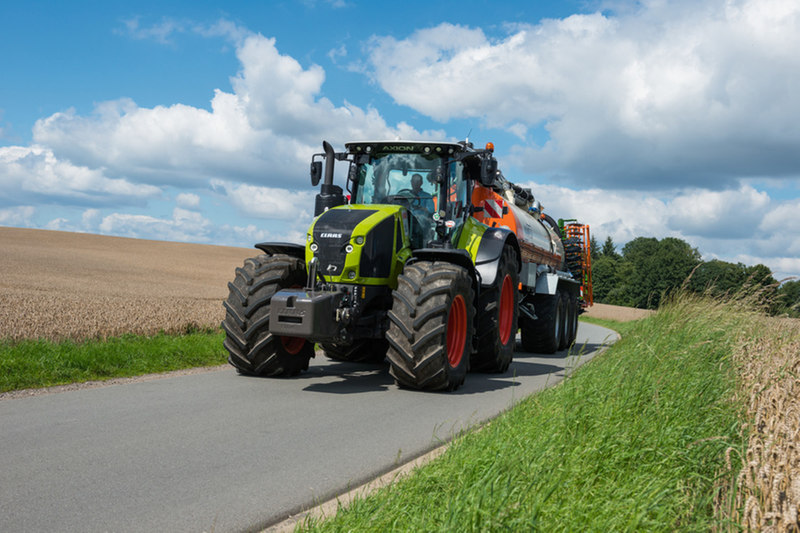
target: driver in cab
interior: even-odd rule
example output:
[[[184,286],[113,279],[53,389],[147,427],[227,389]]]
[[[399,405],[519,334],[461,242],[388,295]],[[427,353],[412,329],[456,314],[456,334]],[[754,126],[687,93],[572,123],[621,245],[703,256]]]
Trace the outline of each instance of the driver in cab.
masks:
[[[416,216],[428,217],[428,216],[432,215],[435,209],[432,195],[422,189],[423,178],[420,174],[416,173],[412,175],[411,180],[413,198],[411,202],[411,206]]]

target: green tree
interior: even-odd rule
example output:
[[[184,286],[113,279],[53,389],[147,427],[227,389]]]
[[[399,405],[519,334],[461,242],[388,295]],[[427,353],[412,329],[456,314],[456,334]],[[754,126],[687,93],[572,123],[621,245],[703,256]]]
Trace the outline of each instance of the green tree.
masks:
[[[701,264],[694,270],[688,284],[689,289],[695,292],[702,293],[707,292],[714,296],[737,293],[747,282],[747,267],[741,263],[736,264],[714,259]]]
[[[599,256],[601,252],[599,244],[594,235],[590,236],[590,257],[593,263]]]
[[[639,237],[626,244],[622,251],[623,262],[630,266],[629,272],[618,270],[621,279],[618,291],[613,291],[609,294],[625,305],[631,305],[635,307],[654,309],[658,307],[663,296],[673,291],[681,286],[695,267],[700,263],[700,253],[680,238],[669,237],[662,239]]]
[[[800,316],[800,281],[794,280],[783,283],[778,290],[779,312],[788,314],[788,315],[796,318]]]
[[[618,268],[619,259],[602,254],[599,254],[592,264],[592,272],[593,292],[594,300],[599,303],[611,303],[608,299],[610,293],[619,285]]]
[[[616,246],[610,236],[608,236],[602,245],[601,254],[606,257],[617,259],[621,256],[616,252]]]

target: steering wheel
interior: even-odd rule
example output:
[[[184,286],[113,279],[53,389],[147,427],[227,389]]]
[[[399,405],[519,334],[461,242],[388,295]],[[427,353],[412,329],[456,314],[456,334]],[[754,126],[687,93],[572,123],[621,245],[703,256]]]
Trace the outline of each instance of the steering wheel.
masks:
[[[411,189],[406,188],[399,190],[394,194],[387,196],[390,201],[397,201],[406,206],[410,206],[413,200],[417,198]]]

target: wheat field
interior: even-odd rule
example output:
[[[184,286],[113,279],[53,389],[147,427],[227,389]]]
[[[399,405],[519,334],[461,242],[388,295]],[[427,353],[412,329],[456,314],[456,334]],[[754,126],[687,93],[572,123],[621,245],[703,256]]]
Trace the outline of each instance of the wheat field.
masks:
[[[800,532],[800,518],[797,513],[800,506],[800,321],[792,319],[761,318],[759,326],[761,336],[740,342],[733,355],[740,368],[740,392],[748,406],[742,430],[747,437],[747,447],[743,454],[737,457],[737,450],[729,449],[726,459],[730,467],[734,461],[740,462],[741,469],[734,487],[723,487],[718,503],[719,514],[733,523],[747,531],[782,532]]]
[[[227,282],[233,278],[235,270],[246,258],[260,253],[254,249],[155,241],[55,231],[0,227],[0,340],[44,339],[51,340],[102,338],[130,333],[141,334],[184,331],[194,328],[217,327],[224,317],[222,301],[227,295]]]

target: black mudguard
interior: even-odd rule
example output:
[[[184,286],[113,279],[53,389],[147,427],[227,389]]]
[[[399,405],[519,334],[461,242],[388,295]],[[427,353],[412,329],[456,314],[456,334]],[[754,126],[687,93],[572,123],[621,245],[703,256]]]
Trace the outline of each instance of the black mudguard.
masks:
[[[466,250],[460,249],[434,248],[423,248],[412,251],[412,256],[407,263],[408,264],[418,260],[427,261],[446,261],[464,267],[469,273],[472,280],[473,287],[477,295],[478,283],[475,267],[469,254]]]
[[[516,235],[506,228],[488,228],[484,233],[476,255],[475,268],[478,273],[480,280],[481,286],[489,286],[493,284],[497,275],[498,265],[505,246],[509,245],[513,247],[516,252],[517,262],[517,271],[519,272],[521,268],[520,256],[521,257],[519,244]]]
[[[302,245],[291,243],[282,243],[266,242],[256,244],[255,247],[269,255],[283,254],[298,258],[304,261],[305,259],[305,247]]]

